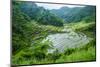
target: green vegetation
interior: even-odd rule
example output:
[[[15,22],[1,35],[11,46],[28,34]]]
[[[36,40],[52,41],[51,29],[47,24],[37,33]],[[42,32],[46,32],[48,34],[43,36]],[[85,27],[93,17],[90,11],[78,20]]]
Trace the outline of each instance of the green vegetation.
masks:
[[[90,22],[86,22],[85,20],[83,21],[82,19],[82,21],[75,23],[73,23],[65,24],[65,28],[70,28],[75,31],[79,33],[82,32],[84,33],[89,37],[95,38],[96,32],[96,26],[94,21]]]
[[[78,22],[82,20],[84,20],[88,22],[95,21],[95,19],[96,13],[95,15],[96,10],[95,6],[86,6],[82,8],[83,7],[68,8],[70,7],[63,7],[59,9],[55,9],[51,10],[51,13],[55,14],[59,17],[63,19],[65,22],[66,23],[67,22],[68,23],[72,22],[70,23],[74,22]],[[91,20],[91,18],[92,18],[92,19]]]
[[[69,49],[65,50],[65,52],[64,53],[60,53],[57,51],[56,51],[53,53],[48,53],[46,52],[49,47],[50,50],[50,46],[47,46],[51,43],[45,44],[44,44],[35,48],[36,49],[30,48],[30,50],[26,49],[24,51],[20,51],[20,53],[19,53],[12,58],[16,58],[17,59],[13,59],[13,63],[20,64],[18,65],[29,64],[39,64],[54,63],[58,63],[67,62],[71,62],[86,61],[95,61],[96,57],[95,51],[96,53],[95,48],[96,48],[95,45],[95,40],[92,40],[92,41],[85,45],[85,46],[78,48]]]
[[[29,2],[25,2],[21,3],[19,1],[19,7],[20,5],[19,9],[27,15],[33,20],[33,18],[36,22],[37,20],[39,24],[48,25],[61,26],[63,26],[63,20],[57,16],[53,15],[55,14],[50,13],[50,11],[43,8],[44,7],[39,7],[34,3]],[[30,4],[31,4],[31,5],[30,6]]]
[[[15,65],[21,65],[34,64],[38,64],[55,63],[69,62],[86,61],[95,61],[96,59],[96,40],[95,35],[96,30],[95,23],[95,7],[93,6],[82,7],[78,8],[78,7],[72,9],[68,8],[69,10],[68,14],[68,15],[72,13],[69,13],[69,12],[73,12],[75,15],[74,17],[74,15],[70,15],[70,17],[68,17],[67,18],[67,12],[65,15],[60,13],[61,15],[56,15],[59,13],[52,13],[53,11],[48,10],[42,7],[37,6],[36,4],[31,2],[13,1],[12,4],[13,5],[12,10],[13,10],[12,17],[12,64]],[[57,49],[51,53],[48,52],[48,49],[54,49],[54,46],[52,42],[48,40],[44,42],[42,42],[47,36],[51,34],[62,33],[67,33],[66,31],[62,31],[63,29],[67,29],[69,28],[78,33],[83,33],[87,36],[91,38],[91,39],[88,43],[83,46],[77,47],[79,48],[74,48],[64,49],[64,52],[59,52],[58,49]],[[70,23],[67,23],[67,19],[69,20],[68,18],[72,17],[73,16],[74,19],[70,19]],[[78,14],[81,10],[84,15],[84,17],[81,17],[83,14],[81,15],[79,14],[78,16]],[[70,10],[76,9],[76,11],[74,12]],[[60,16],[62,15],[66,16],[64,18]],[[64,7],[62,11],[66,11]],[[87,11],[91,11],[90,13]],[[76,16],[78,17],[74,18]],[[59,9],[58,10],[59,12]],[[80,18],[80,21],[79,19]]]

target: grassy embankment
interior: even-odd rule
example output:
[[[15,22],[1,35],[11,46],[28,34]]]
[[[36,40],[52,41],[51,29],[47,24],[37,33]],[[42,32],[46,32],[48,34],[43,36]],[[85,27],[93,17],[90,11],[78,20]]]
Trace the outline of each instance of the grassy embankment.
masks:
[[[69,49],[69,51],[70,53],[70,50],[73,50],[71,54],[69,55],[65,55],[63,59],[65,59],[62,61],[66,62],[70,62],[81,61],[91,61],[96,60],[96,55],[95,51],[96,53],[95,49],[96,51],[96,46],[95,33],[95,22],[93,22],[87,23],[83,21],[81,22],[75,23],[71,23],[67,25],[69,27],[75,31],[79,33],[81,32],[87,35],[89,37],[93,39],[89,42],[89,43],[84,46],[79,48],[73,49]]]
[[[58,27],[47,25],[49,26],[41,25],[41,26],[37,24],[33,23],[32,28],[33,26],[33,29],[34,35],[33,40],[36,42],[34,43],[29,47],[26,50],[26,48],[20,51],[15,55],[13,57],[13,64],[38,64],[53,63],[68,62],[86,61],[94,61],[96,57],[95,54],[95,50],[96,44],[95,37],[93,37],[94,35],[94,31],[93,31],[94,29],[92,28],[95,28],[95,23],[90,23],[81,22],[77,23],[74,23],[66,25],[68,26],[72,29],[77,32],[82,32],[88,36],[92,38],[93,38],[93,40],[89,42],[89,43],[84,46],[79,48],[69,49],[65,50],[65,52],[61,53],[60,53],[57,51],[53,52],[55,53],[50,54],[50,52],[48,55],[47,51],[48,49],[52,49],[52,43],[48,42],[48,41],[44,43],[41,43],[41,39],[42,41],[44,37],[45,38],[48,34],[59,33],[62,31],[63,27]]]

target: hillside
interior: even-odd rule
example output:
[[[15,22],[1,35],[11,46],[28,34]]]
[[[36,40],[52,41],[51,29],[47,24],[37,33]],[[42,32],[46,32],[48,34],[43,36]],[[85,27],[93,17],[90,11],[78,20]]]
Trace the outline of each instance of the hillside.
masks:
[[[63,20],[51,13],[50,12],[50,11],[45,9],[42,7],[37,6],[35,3],[29,2],[23,2],[23,3],[18,6],[20,6],[20,10],[24,13],[28,15],[31,19],[36,21],[41,24],[48,25],[61,26],[63,26]]]
[[[70,8],[64,6],[58,9],[53,9],[51,10],[47,9],[43,6],[40,7],[40,6],[33,2],[19,1],[13,1],[12,4],[12,44],[12,59],[11,61],[12,65],[20,65],[41,64],[45,64],[69,62],[73,62],[90,61],[95,61],[96,59],[96,19],[95,14],[96,16],[95,8],[97,7],[93,6],[77,7]],[[48,4],[49,6],[51,5],[49,4]]]
[[[82,20],[87,17],[88,17],[88,20],[90,17],[91,20],[89,21],[94,20],[95,22],[95,18],[91,18],[90,16],[95,17],[96,13],[95,15],[96,10],[95,6],[86,6],[82,7],[72,7],[74,8],[63,7],[59,9],[57,9],[53,10],[55,9],[51,10],[51,14],[52,13],[56,15],[65,20],[65,22],[78,22]]]

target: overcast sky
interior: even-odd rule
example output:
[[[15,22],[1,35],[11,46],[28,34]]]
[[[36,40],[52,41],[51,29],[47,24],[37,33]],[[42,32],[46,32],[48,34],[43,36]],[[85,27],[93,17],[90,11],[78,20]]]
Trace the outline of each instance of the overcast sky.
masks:
[[[21,0],[24,1],[34,1],[47,2],[52,2],[65,3],[78,4],[84,4],[91,5],[95,5],[96,3],[96,1],[94,0]]]
[[[52,2],[59,3],[63,3],[76,4],[80,4],[91,5],[95,5],[96,3],[96,1],[94,0],[21,0],[24,1],[33,1],[46,2]],[[36,5],[41,6],[47,9],[58,9],[63,6],[67,6],[65,5],[53,5],[43,4],[41,3]],[[75,6],[70,6],[70,5],[67,7],[77,7]],[[76,6],[79,7],[81,6]]]
[[[45,8],[46,9],[58,9],[65,6],[68,7],[72,8],[75,7],[83,7],[85,6],[73,5],[69,5],[57,4],[52,4],[40,3],[36,3],[37,5]]]

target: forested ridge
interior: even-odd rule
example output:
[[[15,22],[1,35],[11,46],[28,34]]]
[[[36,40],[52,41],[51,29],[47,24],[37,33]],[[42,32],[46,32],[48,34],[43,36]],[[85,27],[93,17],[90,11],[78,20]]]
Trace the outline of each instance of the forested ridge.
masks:
[[[66,7],[62,7],[59,9],[51,9],[53,10],[46,9],[43,7],[38,6],[38,5],[33,2],[13,1],[12,4],[13,5],[12,8],[12,64],[14,65],[18,65],[35,64],[53,63],[67,62],[84,61],[94,61],[96,57],[95,54],[95,47],[96,43],[95,39],[96,33],[95,34],[96,30],[95,24],[96,20],[96,7],[94,6],[76,7],[72,8]],[[42,42],[47,36],[51,34],[62,33],[67,33],[69,32],[64,30],[67,30],[70,29],[77,33],[83,33],[88,37],[90,38],[90,42],[85,45],[81,47],[77,48],[65,49],[64,52],[60,53],[57,49],[52,53],[48,53],[48,49],[54,49],[54,47],[51,41],[48,40],[44,42]]]
[[[50,10],[52,11],[50,12],[55,14],[66,21],[67,22],[78,22],[85,19],[89,19],[90,22],[91,21],[94,20],[95,22],[95,19],[93,19],[95,18],[91,19],[88,18],[91,17],[95,17],[95,14],[96,10],[95,6],[87,6],[83,7],[74,7],[76,8],[63,7],[57,10],[57,9]]]

